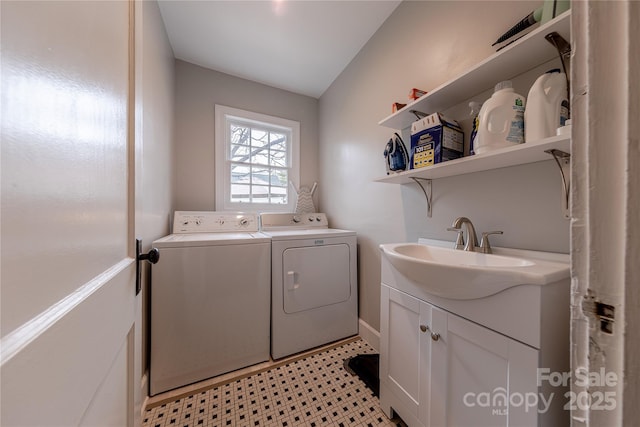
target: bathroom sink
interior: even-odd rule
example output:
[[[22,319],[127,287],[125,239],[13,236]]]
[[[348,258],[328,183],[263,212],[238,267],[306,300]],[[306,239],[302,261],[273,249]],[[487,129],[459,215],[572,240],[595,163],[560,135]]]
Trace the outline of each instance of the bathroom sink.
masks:
[[[430,261],[447,264],[475,266],[507,267],[529,266],[534,264],[530,261],[514,257],[507,257],[498,255],[484,254],[483,253],[449,249],[418,244],[396,244],[393,250],[399,254],[418,260]]]
[[[383,254],[399,273],[434,295],[452,299],[475,299],[490,296],[511,287],[528,284],[543,286],[569,277],[569,263],[563,258],[555,259],[553,254],[539,252],[499,248],[499,254],[487,254],[414,243],[380,244]]]

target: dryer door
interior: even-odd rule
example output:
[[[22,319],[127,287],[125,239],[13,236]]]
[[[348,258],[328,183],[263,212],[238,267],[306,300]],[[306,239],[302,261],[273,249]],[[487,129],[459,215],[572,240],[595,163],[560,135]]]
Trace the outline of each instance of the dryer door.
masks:
[[[283,299],[284,311],[289,314],[312,309],[342,302],[348,300],[351,294],[350,249],[347,243],[329,245],[291,248],[286,249],[283,254]]]

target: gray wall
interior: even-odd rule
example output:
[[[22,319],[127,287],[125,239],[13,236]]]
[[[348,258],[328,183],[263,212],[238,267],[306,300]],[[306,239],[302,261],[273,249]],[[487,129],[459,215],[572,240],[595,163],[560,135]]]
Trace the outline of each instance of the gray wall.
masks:
[[[175,178],[174,210],[215,210],[215,145],[214,106],[218,104],[283,118],[300,122],[300,185],[309,185],[318,179],[318,99],[296,94],[197,66],[177,59],[175,63],[176,83],[176,122],[174,162],[178,172]],[[315,197],[323,191],[321,183]]]
[[[136,236],[142,238],[145,252],[149,250],[153,241],[169,233],[169,218],[172,211],[173,179],[174,173],[173,158],[174,100],[174,58],[159,10],[157,2],[141,2],[141,17],[135,22],[138,38],[136,46],[136,73],[137,120],[136,127],[139,156],[135,171],[141,175],[141,188],[136,188]],[[142,324],[142,374],[148,369],[147,360],[148,281],[143,279],[144,287],[143,291]],[[145,274],[151,267],[145,262]],[[143,396],[148,392],[143,388]]]
[[[392,102],[406,102],[408,92],[413,87],[429,90],[450,80],[493,53],[491,43],[514,23],[539,6],[539,2],[421,2],[407,1],[402,3],[345,70],[322,96],[319,103],[319,140],[320,186],[326,190],[321,193],[319,207],[328,214],[332,226],[357,230],[359,245],[360,318],[379,331],[380,243],[415,241],[420,237],[453,240],[453,235],[445,230],[457,216],[470,216],[478,231],[503,230],[504,236],[493,236],[493,245],[569,253],[569,223],[562,215],[559,173],[552,160],[528,165],[439,179],[433,182],[433,218],[426,218],[426,202],[420,189],[414,185],[398,185],[373,182],[386,174],[382,151],[393,130],[379,126],[378,122],[390,114]],[[524,96],[535,77],[547,69],[541,68],[515,85]],[[456,107],[450,111],[456,119],[464,118],[469,109]],[[483,88],[480,101],[489,96],[492,88]]]

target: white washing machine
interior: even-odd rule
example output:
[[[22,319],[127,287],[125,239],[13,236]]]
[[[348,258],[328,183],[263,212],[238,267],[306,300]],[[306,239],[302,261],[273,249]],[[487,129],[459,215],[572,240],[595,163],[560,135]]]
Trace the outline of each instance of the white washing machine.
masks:
[[[271,237],[272,253],[271,294],[271,356],[275,359],[358,334],[357,252],[356,232],[329,228],[326,215],[321,213],[304,214],[264,213],[260,216],[261,231]]]
[[[160,259],[152,268],[150,315],[150,394],[153,395],[257,363],[269,360],[271,246],[269,237],[258,232],[258,216],[254,214],[239,214],[215,212],[192,212],[176,211],[174,217],[173,233],[152,243],[160,252]]]

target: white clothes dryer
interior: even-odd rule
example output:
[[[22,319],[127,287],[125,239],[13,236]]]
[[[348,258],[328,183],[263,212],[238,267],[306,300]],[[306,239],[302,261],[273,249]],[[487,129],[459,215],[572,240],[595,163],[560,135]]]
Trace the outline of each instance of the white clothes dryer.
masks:
[[[329,228],[326,215],[321,213],[302,214],[264,213],[260,215],[262,233],[271,237],[272,253],[271,304],[271,357],[276,359],[357,334],[358,330],[357,251],[356,232]]]
[[[174,217],[173,233],[152,243],[160,252],[159,262],[152,267],[152,277],[150,311],[150,394],[154,395],[244,367],[269,360],[271,239],[258,232],[258,216],[254,214],[176,211]]]

